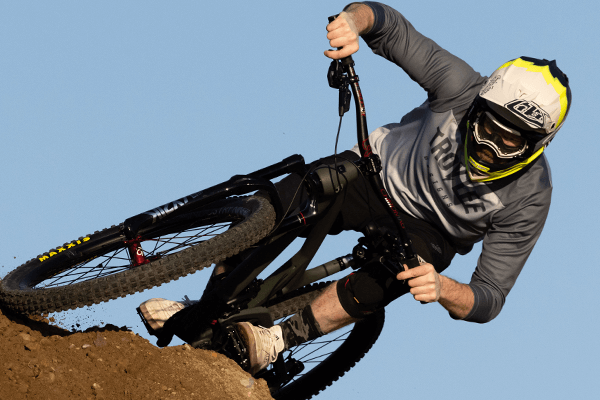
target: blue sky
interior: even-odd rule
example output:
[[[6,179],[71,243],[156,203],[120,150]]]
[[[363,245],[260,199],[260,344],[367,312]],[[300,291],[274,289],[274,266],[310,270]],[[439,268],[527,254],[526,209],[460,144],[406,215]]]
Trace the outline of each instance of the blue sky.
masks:
[[[321,53],[329,47],[325,37],[326,17],[339,12],[346,3],[331,1],[275,2],[256,4],[240,1],[203,3],[190,1],[12,2],[0,0],[0,190],[0,276],[40,253],[72,239],[119,222],[128,217],[242,173],[266,166],[296,152],[310,161],[333,153],[337,123],[337,93],[328,87],[325,77],[329,62]],[[372,351],[349,374],[317,398],[325,399],[377,397],[527,399],[592,398],[599,369],[599,335],[597,290],[600,285],[597,256],[598,188],[594,164],[599,143],[593,118],[599,87],[595,67],[599,64],[596,4],[522,1],[492,3],[458,0],[451,2],[390,2],[421,31],[486,75],[507,60],[523,55],[552,59],[569,75],[574,102],[567,122],[546,153],[552,167],[554,190],[550,214],[542,235],[499,317],[485,325],[453,321],[439,305],[422,305],[406,296],[388,307],[386,327]],[[370,129],[396,121],[425,99],[425,93],[395,66],[372,54],[365,44],[354,58],[364,94]],[[145,293],[57,317],[65,323],[126,325],[143,335],[134,307],[148,297],[193,298],[207,277],[206,271]],[[358,235],[348,233],[331,239],[315,261],[326,261],[349,252]],[[460,281],[469,281],[478,257],[478,247],[469,255],[456,258],[446,274]],[[354,116],[350,113],[344,120],[339,148],[349,148],[355,143]]]

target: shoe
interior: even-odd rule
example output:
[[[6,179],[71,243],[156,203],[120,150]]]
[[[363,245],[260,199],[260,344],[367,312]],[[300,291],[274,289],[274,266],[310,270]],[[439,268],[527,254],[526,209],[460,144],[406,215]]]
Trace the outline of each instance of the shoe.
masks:
[[[145,320],[145,321],[153,330],[157,330],[161,329],[167,320],[175,314],[186,307],[194,303],[195,302],[185,296],[183,302],[179,302],[160,298],[153,298],[142,303],[138,308],[138,310]]]
[[[283,351],[284,347],[283,337],[281,327],[277,325],[270,328],[266,328],[259,326],[255,327],[249,322],[236,323],[236,329],[242,340],[247,347],[250,366],[249,374],[253,375],[265,368],[270,364],[276,361],[279,353]]]

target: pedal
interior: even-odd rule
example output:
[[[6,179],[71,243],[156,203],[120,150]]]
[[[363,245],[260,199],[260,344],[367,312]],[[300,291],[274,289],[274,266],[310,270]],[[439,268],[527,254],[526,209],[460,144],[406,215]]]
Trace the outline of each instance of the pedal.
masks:
[[[143,315],[143,314],[138,306],[136,310],[141,320],[149,334],[157,337],[157,347],[166,347],[172,341],[173,335],[166,332],[162,329],[155,329],[151,327]]]
[[[220,352],[236,362],[239,366],[247,372],[250,368],[250,364],[248,358],[248,351],[245,345],[234,326],[235,325],[230,325],[223,328],[225,339],[224,344]]]
[[[143,323],[149,334],[154,335],[152,336],[157,336],[157,330],[154,329],[150,326],[140,309],[140,307],[137,307],[136,310],[138,314],[138,315]]]

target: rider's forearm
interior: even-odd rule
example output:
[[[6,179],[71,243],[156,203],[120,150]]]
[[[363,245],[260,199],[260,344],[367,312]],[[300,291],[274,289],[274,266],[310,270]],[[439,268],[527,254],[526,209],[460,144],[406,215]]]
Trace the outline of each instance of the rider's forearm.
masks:
[[[374,22],[374,15],[372,9],[368,6],[364,4],[360,3],[351,3],[344,8],[344,11],[349,14],[352,18],[355,25],[360,36],[370,31],[373,26]]]
[[[463,284],[456,281],[443,275],[440,275],[441,285],[440,297],[438,301],[454,318],[461,319],[465,318],[469,314],[473,307],[474,303],[474,295],[472,290],[469,285]]]

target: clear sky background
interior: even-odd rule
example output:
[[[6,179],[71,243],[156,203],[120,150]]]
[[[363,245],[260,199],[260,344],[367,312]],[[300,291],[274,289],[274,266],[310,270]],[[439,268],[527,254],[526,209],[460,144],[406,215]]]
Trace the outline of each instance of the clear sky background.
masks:
[[[0,1],[0,276],[36,255],[75,238],[123,221],[128,217],[245,172],[249,172],[299,152],[309,161],[333,153],[337,123],[337,92],[329,88],[325,79],[329,61],[321,53],[329,47],[325,35],[327,16],[340,12],[345,3],[337,1],[264,2],[48,1]],[[554,59],[570,78],[574,102],[568,120],[546,153],[552,167],[554,190],[551,209],[544,232],[498,318],[485,325],[453,321],[439,304],[422,305],[407,296],[389,306],[383,334],[367,357],[318,399],[405,398],[559,399],[596,397],[599,368],[599,334],[598,189],[597,164],[599,144],[595,117],[598,105],[598,6],[591,2],[527,1],[482,2],[472,0],[388,3],[398,9],[422,32],[487,76],[504,62],[522,55]],[[354,57],[365,99],[370,130],[394,121],[424,101],[427,95],[397,67],[373,54],[362,41],[360,52]],[[204,271],[163,287],[87,309],[58,315],[66,326],[111,323],[145,334],[134,307],[149,297],[198,297],[209,274]],[[333,238],[316,258],[319,263],[349,252],[358,236],[350,233]],[[469,255],[456,258],[446,274],[460,281],[469,282],[480,248]],[[350,148],[356,141],[353,112],[345,117],[339,149]]]

